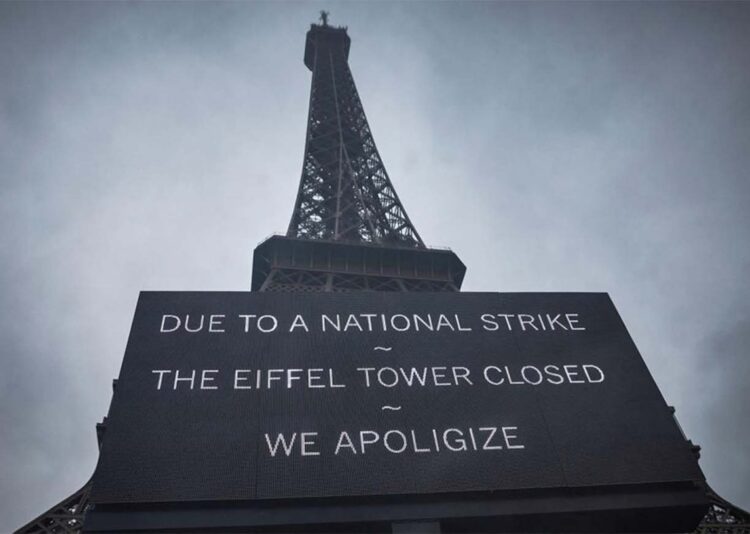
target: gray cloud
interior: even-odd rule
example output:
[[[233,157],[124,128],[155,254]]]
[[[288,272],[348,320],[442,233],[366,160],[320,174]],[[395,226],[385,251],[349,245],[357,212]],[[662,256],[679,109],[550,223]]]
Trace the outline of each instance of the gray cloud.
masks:
[[[427,243],[454,247],[469,267],[465,290],[536,291],[609,291],[663,392],[689,437],[703,446],[702,466],[716,491],[750,508],[747,438],[748,273],[750,93],[750,6],[740,3],[218,3],[7,3],[0,3],[0,145],[0,338],[3,342],[0,382],[0,520],[16,527],[72,492],[90,476],[97,457],[94,427],[108,409],[111,379],[117,375],[139,289],[248,289],[252,247],[268,234],[287,228],[301,166],[310,74],[301,62],[305,32],[320,8],[331,9],[333,23],[348,25],[353,39],[350,61],[378,146],[409,214]]]

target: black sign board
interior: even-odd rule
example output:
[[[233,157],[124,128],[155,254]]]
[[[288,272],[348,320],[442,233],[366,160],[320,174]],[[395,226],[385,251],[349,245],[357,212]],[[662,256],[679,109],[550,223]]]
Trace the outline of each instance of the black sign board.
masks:
[[[94,503],[216,501],[415,494],[496,490],[526,490],[701,481],[696,460],[607,294],[579,293],[431,293],[281,294],[217,292],[143,292],[140,297],[109,417],[91,497]]]

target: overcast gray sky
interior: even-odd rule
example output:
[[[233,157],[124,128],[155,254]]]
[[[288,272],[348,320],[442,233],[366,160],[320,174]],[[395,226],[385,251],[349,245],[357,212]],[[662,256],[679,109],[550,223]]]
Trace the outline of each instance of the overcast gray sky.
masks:
[[[750,284],[750,176],[750,3],[334,3],[5,3],[0,3],[0,363],[0,530],[18,527],[84,484],[98,459],[94,425],[106,414],[139,290],[249,290],[252,248],[270,232],[286,230],[300,176],[310,76],[302,61],[305,33],[321,7],[331,10],[331,23],[347,25],[353,40],[350,62],[380,152],[410,217],[428,244],[452,247],[468,266],[464,290],[609,291],[663,393],[690,438],[703,447],[701,463],[711,485],[724,497],[750,508]]]

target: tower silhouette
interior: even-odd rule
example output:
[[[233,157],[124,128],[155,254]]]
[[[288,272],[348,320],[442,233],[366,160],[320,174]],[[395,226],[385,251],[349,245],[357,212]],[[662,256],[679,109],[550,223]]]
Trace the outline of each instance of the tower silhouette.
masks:
[[[409,218],[390,180],[371,133],[348,62],[350,42],[346,27],[329,26],[327,12],[321,12],[321,24],[312,24],[307,34],[303,63],[313,72],[302,173],[292,216],[286,234],[272,236],[255,248],[251,287],[252,291],[330,292],[361,291],[459,291],[467,268],[451,250],[427,248]],[[21,533],[76,533],[82,530],[91,486],[89,481],[79,490],[17,531]],[[750,515],[721,498],[709,488],[708,496],[712,506],[695,532],[703,534],[750,534]],[[96,428],[100,443],[105,429],[106,418]]]
[[[328,26],[327,13],[323,12],[321,24],[312,26],[307,35],[303,62],[312,72],[308,119],[302,173],[293,212],[286,235],[272,237],[257,247],[254,254],[252,287],[253,291],[456,291],[460,289],[466,267],[452,251],[427,248],[407,214],[392,184],[376,146],[348,62],[350,39],[345,28]]]

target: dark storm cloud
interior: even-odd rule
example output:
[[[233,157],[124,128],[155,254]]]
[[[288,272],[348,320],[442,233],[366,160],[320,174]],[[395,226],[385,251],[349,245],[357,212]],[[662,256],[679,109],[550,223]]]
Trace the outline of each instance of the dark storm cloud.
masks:
[[[729,499],[750,507],[750,478],[747,453],[748,371],[750,183],[750,5],[738,3],[282,3],[0,3],[0,172],[0,338],[3,344],[0,380],[0,520],[14,528],[72,492],[90,476],[97,458],[94,425],[107,412],[111,379],[117,375],[137,294],[142,289],[246,289],[249,285],[251,248],[268,234],[286,229],[300,172],[310,75],[301,60],[305,31],[322,7],[331,10],[333,23],[348,25],[353,39],[350,61],[378,146],[408,213],[428,244],[453,246],[468,266],[466,290],[534,291],[609,291],[686,434],[703,447],[701,463],[713,487]]]

